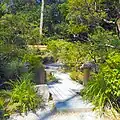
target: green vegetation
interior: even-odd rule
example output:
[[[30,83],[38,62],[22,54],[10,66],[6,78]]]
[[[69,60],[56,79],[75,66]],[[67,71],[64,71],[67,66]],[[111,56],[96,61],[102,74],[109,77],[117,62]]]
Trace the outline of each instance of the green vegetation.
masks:
[[[22,76],[19,80],[13,81],[11,80],[5,84],[8,84],[11,89],[12,90],[5,90],[1,91],[1,100],[4,100],[4,104],[2,109],[4,113],[4,116],[8,116],[16,112],[20,113],[27,112],[31,110],[33,110],[33,111],[38,107],[39,107],[42,102],[42,100],[41,96],[37,95],[37,90],[35,90],[35,86],[34,85],[31,81],[32,76],[30,75],[32,74],[26,74]]]
[[[69,72],[72,79],[81,81],[82,77],[82,73],[80,71],[80,66],[86,62],[91,61],[95,63],[98,67],[98,73],[91,72],[91,79],[88,84],[83,91],[83,98],[90,101],[94,104],[96,109],[99,109],[100,112],[104,112],[108,108],[112,110],[116,110],[120,114],[120,84],[119,80],[120,72],[119,64],[120,52],[120,30],[119,26],[120,12],[120,0],[52,0],[46,1],[44,0],[45,4],[43,14],[44,14],[43,19],[42,35],[40,35],[40,23],[41,3],[42,2],[38,3],[34,0],[1,0],[0,3],[0,92],[6,90],[9,95],[1,94],[4,96],[0,98],[0,110],[3,109],[7,110],[9,115],[15,112],[25,112],[29,110],[33,110],[37,107],[38,103],[38,97],[35,92],[33,88],[34,83],[33,81],[33,77],[27,78],[22,77],[26,73],[30,74],[31,72],[34,75],[36,71],[41,65],[47,61],[58,61],[62,62],[65,66],[65,70]],[[48,49],[43,52],[40,50],[31,50],[27,45],[43,45],[47,45]],[[7,84],[3,84],[11,80],[9,88]],[[54,77],[50,75],[49,80],[53,79]],[[28,94],[31,90],[33,94]],[[13,96],[18,92],[17,96]]]
[[[34,12],[31,11],[28,13],[24,12],[30,10],[30,5],[26,6],[23,2],[17,1],[15,2],[14,7],[10,7],[9,5],[9,1],[4,1],[0,2],[0,14],[0,95],[0,119],[6,119],[6,117],[8,117],[12,114],[18,112],[18,113],[27,112],[31,110],[35,111],[38,106],[39,108],[42,103],[42,96],[38,96],[36,91],[35,88],[35,84],[33,80],[36,69],[38,69],[41,65],[42,67],[42,61],[41,57],[38,52],[35,51],[29,48],[28,47],[27,45],[32,43],[36,44],[36,41],[38,45],[40,42],[39,28],[36,24],[31,22],[31,20],[35,21],[35,19],[33,20],[32,17],[34,18],[35,17],[30,14],[32,13],[34,14],[36,7],[31,7]],[[25,11],[21,11],[23,10],[21,9],[26,8]]]
[[[76,44],[69,42],[61,40],[56,40],[58,41],[52,41],[48,43],[48,48],[56,61],[58,59],[66,65],[67,65],[68,69],[70,68],[70,69],[74,70],[78,70],[79,66],[80,68],[81,63],[83,63],[84,59],[82,57],[84,53],[85,52],[79,52],[83,50],[83,46],[80,47],[81,43],[76,43]]]
[[[55,76],[50,72],[51,73],[47,73],[47,78],[46,76],[47,82],[52,82],[56,80]]]
[[[112,109],[114,108],[115,109],[119,112],[120,112],[119,103],[120,103],[118,99],[119,99],[120,95],[120,80],[119,65],[119,60],[120,54],[118,53],[113,53],[108,56],[108,58],[105,64],[101,65],[101,69],[98,75],[95,75],[92,81],[89,82],[89,83],[83,91],[83,95],[85,99],[89,99],[91,101],[93,99],[95,100],[93,101],[92,101],[96,106],[97,109],[98,107],[100,111],[103,112],[103,110],[107,109],[108,107]]]
[[[108,108],[112,110],[114,109],[119,112],[120,112],[119,103],[118,98],[119,100],[120,92],[120,82],[119,77],[120,75],[118,70],[116,69],[110,69],[110,67],[108,66],[102,66],[102,69],[99,74],[94,76],[93,79],[94,80],[91,80],[82,92],[83,92],[83,97],[88,100],[92,102],[96,106],[95,109],[97,109],[101,112],[103,112],[108,109]],[[94,99],[94,101],[91,100]]]
[[[90,100],[95,106],[95,108],[100,110],[100,112],[103,112],[108,108],[112,110],[114,109],[118,112],[120,112],[120,100],[119,102],[120,93],[119,95],[120,90],[119,75],[120,77],[119,60],[120,57],[119,52],[119,47],[120,43],[119,42],[119,38],[111,32],[107,31],[106,32],[102,27],[96,29],[94,33],[90,34],[89,38],[90,38],[91,41],[84,43],[77,42],[75,43],[67,42],[62,40],[56,41],[51,41],[48,45],[48,47],[56,59],[58,59],[62,62],[67,66],[66,68],[71,72],[70,75],[73,80],[77,80],[81,83],[83,79],[80,72],[80,66],[87,61],[93,61],[99,66],[99,70],[98,74],[96,74],[92,72],[91,75],[91,79],[90,81],[83,91],[83,98],[87,100]],[[102,42],[101,40],[100,38],[102,38]]]
[[[83,84],[83,73],[74,71],[72,71],[71,73],[70,71],[70,76],[72,80],[74,80],[82,84]]]

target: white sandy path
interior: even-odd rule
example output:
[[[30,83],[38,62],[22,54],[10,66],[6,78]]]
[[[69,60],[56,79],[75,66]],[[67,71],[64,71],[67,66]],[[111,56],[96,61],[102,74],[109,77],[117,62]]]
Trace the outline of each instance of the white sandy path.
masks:
[[[83,111],[71,112],[63,112],[62,110],[65,108],[66,109],[68,107],[68,109],[75,108],[73,109],[81,108],[79,109],[84,108],[86,109],[90,107],[90,105],[83,102],[82,98],[79,97],[81,96],[78,96],[69,101],[67,101],[68,106],[67,107],[62,106],[58,104],[56,107],[58,107],[58,111],[61,110],[62,112],[52,112],[50,108],[48,107],[46,107],[46,110],[42,110],[40,109],[35,113],[30,112],[26,115],[23,116],[17,115],[12,116],[9,120],[102,120],[102,118],[100,118],[96,117],[96,113],[92,112],[94,111],[87,112]],[[55,76],[57,80],[58,78],[58,83],[50,84],[48,85],[49,89],[49,91],[53,94],[53,98],[55,103],[56,104],[60,102],[63,102],[75,95],[76,95],[76,91],[80,91],[83,87],[83,86],[76,82],[71,80],[68,74],[64,73],[57,72],[56,67],[53,73]],[[55,65],[53,64],[52,64],[53,66]],[[49,67],[51,68],[50,65]],[[64,105],[63,103],[62,105]]]

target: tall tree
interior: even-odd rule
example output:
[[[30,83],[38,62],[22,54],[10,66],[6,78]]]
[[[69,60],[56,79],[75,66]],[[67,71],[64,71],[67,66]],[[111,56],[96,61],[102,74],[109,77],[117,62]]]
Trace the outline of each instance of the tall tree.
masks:
[[[42,0],[41,11],[40,24],[40,35],[42,36],[43,23],[44,10],[44,4],[45,4],[44,0]]]

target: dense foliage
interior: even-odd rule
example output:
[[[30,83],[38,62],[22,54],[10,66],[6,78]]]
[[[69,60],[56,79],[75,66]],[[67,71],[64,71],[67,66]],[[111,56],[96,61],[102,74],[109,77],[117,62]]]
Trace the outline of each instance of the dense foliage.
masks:
[[[35,5],[33,3],[27,4],[23,1],[19,0],[15,1],[15,3],[10,3],[13,2],[8,0],[4,1],[5,0],[1,1],[0,2],[0,95],[0,117],[5,116],[3,117],[8,116],[16,112],[22,113],[23,112],[27,112],[30,110],[34,110],[41,105],[42,100],[42,96],[38,96],[36,91],[35,88],[35,83],[33,83],[33,78],[35,78],[35,73],[36,69],[42,65],[41,57],[39,56],[37,52],[28,48],[28,44],[39,44],[40,42],[39,27],[35,20],[35,19],[39,21],[34,15],[35,15],[37,7],[31,5]],[[33,75],[31,76],[28,75],[32,73]],[[26,12],[32,9],[30,12]]]
[[[20,80],[13,81],[11,80],[5,84],[8,84],[11,88],[10,92],[9,90],[4,91],[6,90],[0,92],[1,94],[0,98],[2,99],[0,100],[5,100],[0,103],[3,104],[4,107],[0,109],[4,110],[3,111],[4,117],[9,116],[9,115],[14,113],[16,112],[20,113],[27,112],[31,110],[35,110],[38,106],[39,107],[42,101],[42,100],[41,96],[37,95],[37,90],[35,90],[35,87],[31,80],[32,80],[32,78],[31,74],[25,74],[21,76],[22,77],[18,79]]]
[[[93,99],[95,100],[93,101],[92,102],[96,105],[96,109],[98,109],[98,107],[101,112],[104,110],[108,108],[115,109],[119,112],[120,112],[120,107],[119,109],[120,103],[119,99],[120,95],[120,77],[119,64],[119,60],[120,54],[118,53],[111,53],[106,61],[107,62],[102,65],[101,64],[101,69],[99,73],[100,74],[95,75],[92,81],[89,82],[89,83],[83,91],[84,95],[83,95],[85,99],[89,99],[91,101]]]
[[[99,70],[98,74],[92,73],[91,81],[88,84],[83,91],[83,96],[86,100],[90,100],[95,106],[95,108],[100,110],[100,112],[101,112],[107,109],[107,108],[114,109],[119,112],[120,108],[120,102],[119,100],[120,96],[119,91],[120,93],[119,73],[120,75],[119,63],[120,53],[119,55],[120,50],[119,47],[120,43],[119,42],[119,38],[111,32],[105,30],[100,28],[97,28],[95,32],[89,35],[89,37],[90,41],[86,43],[82,43],[82,44],[78,42],[73,43],[64,41],[62,40],[52,41],[48,44],[48,48],[53,56],[54,56],[56,60],[58,60],[66,65],[68,70],[71,71],[70,75],[72,79],[78,81],[78,82],[82,82],[83,77],[81,77],[80,68],[80,66],[84,63],[88,61],[92,61],[99,66]]]
[[[26,46],[33,44],[47,44],[48,48],[47,54],[45,56],[49,56],[57,61],[64,63],[67,71],[71,72],[71,76],[74,80],[81,79],[80,66],[88,61],[92,61],[99,67],[98,74],[92,73],[91,81],[88,84],[83,91],[84,95],[83,98],[90,100],[100,111],[104,111],[107,108],[114,108],[118,112],[120,112],[120,89],[119,76],[120,70],[119,66],[120,50],[120,30],[119,26],[120,14],[120,0],[45,0],[45,7],[43,12],[44,16],[43,25],[43,35],[41,36],[39,32],[40,20],[41,5],[41,1],[37,2],[34,0],[1,0],[0,3],[0,84],[11,79],[14,81],[22,76],[26,72],[35,72],[38,66],[41,66],[41,63],[43,56],[40,51],[32,51]],[[20,84],[22,88],[22,84],[27,83],[23,81]],[[13,92],[17,89],[17,85],[15,90],[13,87]],[[0,99],[0,103],[2,103],[3,99]],[[0,108],[4,107],[0,105]],[[33,84],[29,82],[28,83]]]
[[[52,41],[49,43],[48,44],[48,49],[53,53],[51,53],[57,61],[58,60],[59,60],[64,63],[68,67],[72,69],[78,70],[79,66],[80,68],[81,63],[85,62],[83,61],[85,60],[81,57],[86,55],[82,55],[85,53],[83,52],[79,52],[83,50],[83,46],[80,47],[81,43],[73,44],[75,43],[67,42],[62,40],[58,40],[56,41]]]

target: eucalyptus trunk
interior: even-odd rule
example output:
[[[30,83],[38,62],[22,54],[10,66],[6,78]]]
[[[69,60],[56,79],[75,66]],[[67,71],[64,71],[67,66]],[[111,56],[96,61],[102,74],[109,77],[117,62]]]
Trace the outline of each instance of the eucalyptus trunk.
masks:
[[[43,22],[44,10],[44,4],[45,4],[44,0],[42,0],[41,11],[40,24],[40,34],[42,37],[43,32],[42,34],[43,26]]]

